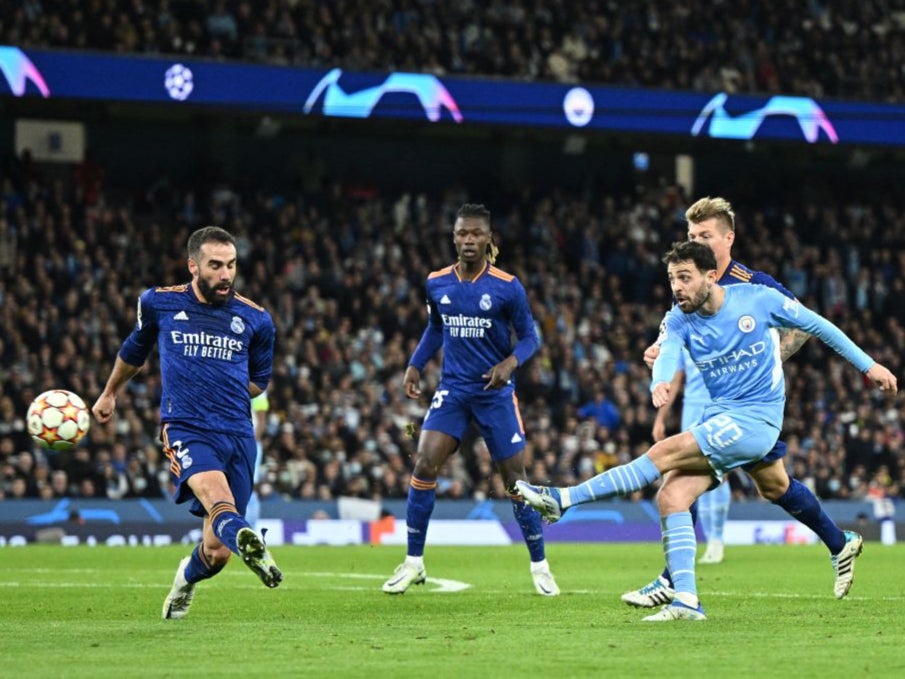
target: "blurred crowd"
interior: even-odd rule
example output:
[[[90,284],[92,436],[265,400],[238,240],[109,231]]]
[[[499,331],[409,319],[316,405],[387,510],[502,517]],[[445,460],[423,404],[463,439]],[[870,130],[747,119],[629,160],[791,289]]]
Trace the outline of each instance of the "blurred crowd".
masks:
[[[901,0],[762,0],[701,2],[653,0],[643,2],[536,0],[340,0],[308,2],[294,0],[23,0],[0,4],[0,43],[26,47],[86,49],[127,53],[179,55],[350,70],[396,70],[604,84],[713,91],[775,93],[897,101],[905,99],[905,3]]]
[[[456,260],[450,232],[456,209],[465,201],[488,203],[501,249],[498,266],[519,276],[525,285],[543,344],[536,356],[517,371],[517,387],[526,429],[529,476],[536,481],[571,484],[643,453],[649,445],[654,412],[649,399],[649,372],[641,359],[671,301],[660,256],[672,242],[685,237],[684,209],[695,197],[665,183],[624,196],[551,189],[506,197],[472,195],[453,187],[437,195],[350,195],[338,184],[312,194],[241,193],[225,185],[189,201],[185,192],[148,192],[151,209],[138,214],[104,188],[102,168],[77,172],[73,180],[49,179],[25,157],[9,159],[0,176],[0,498],[162,497],[169,486],[158,439],[159,368],[156,355],[119,397],[117,419],[108,426],[94,425],[85,443],[67,454],[36,449],[25,431],[24,415],[33,396],[49,388],[71,388],[91,404],[100,392],[121,343],[135,323],[135,300],[147,286],[188,281],[185,248],[190,231],[207,223],[222,225],[237,235],[240,263],[239,291],[268,308],[277,324],[278,344],[263,441],[265,456],[260,492],[263,498],[405,498],[416,442],[406,434],[409,423],[419,424],[439,375],[436,362],[426,369],[423,399],[406,400],[401,390],[402,373],[427,321],[422,289],[426,274]],[[905,374],[905,214],[893,203],[813,202],[803,198],[795,205],[738,204],[737,258],[782,280],[805,304],[829,317],[872,355],[900,376]],[[788,401],[783,437],[789,444],[788,468],[824,498],[905,497],[904,399],[886,400],[819,340],[811,339],[787,365]],[[439,496],[454,498],[506,497],[483,441],[470,433],[441,474]],[[738,500],[755,494],[740,474],[731,480]]]

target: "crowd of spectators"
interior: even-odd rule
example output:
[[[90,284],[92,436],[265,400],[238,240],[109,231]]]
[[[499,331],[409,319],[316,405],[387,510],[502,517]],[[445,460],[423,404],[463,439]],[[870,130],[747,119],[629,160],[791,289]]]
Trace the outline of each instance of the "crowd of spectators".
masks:
[[[263,498],[404,498],[415,447],[406,426],[420,421],[439,374],[434,363],[425,371],[424,400],[405,400],[401,387],[402,373],[427,320],[422,287],[427,273],[455,261],[450,231],[456,209],[465,200],[488,203],[502,249],[498,265],[520,277],[526,288],[543,342],[538,354],[517,372],[518,391],[527,433],[529,476],[536,481],[571,484],[638,455],[649,447],[653,413],[648,394],[649,374],[641,359],[671,301],[660,256],[670,243],[685,236],[684,210],[690,199],[679,187],[664,184],[629,196],[572,193],[561,188],[507,198],[472,195],[453,187],[438,195],[350,196],[337,184],[311,194],[242,194],[225,186],[189,202],[186,192],[149,193],[151,208],[140,215],[97,182],[48,179],[25,157],[9,162],[0,177],[0,497],[162,497],[169,485],[158,442],[159,372],[156,355],[120,396],[115,424],[94,425],[85,443],[69,453],[49,453],[35,447],[25,432],[24,415],[33,396],[48,388],[71,388],[91,404],[100,392],[121,342],[135,324],[135,299],[146,286],[187,281],[185,246],[190,231],[209,222],[229,228],[238,238],[241,292],[269,309],[277,326],[278,344],[264,440],[265,464],[260,490]],[[898,376],[905,373],[905,212],[888,203],[812,202],[802,198],[798,205],[739,205],[737,258],[776,275],[807,305],[823,313]],[[905,498],[905,398],[889,401],[865,385],[857,372],[815,339],[785,366],[789,393],[783,437],[789,444],[788,467],[823,498],[868,498],[879,492]],[[506,497],[481,439],[468,436],[441,476],[439,496],[453,498]],[[754,495],[740,475],[732,480],[738,499]]]
[[[341,0],[310,2],[288,0],[24,0],[0,4],[0,43],[28,47],[101,50],[125,53],[183,55],[324,68],[339,67],[352,70],[396,70],[540,80],[712,91],[778,93],[894,101],[905,99],[905,3],[901,0],[764,0],[699,2],[658,0],[640,2],[535,0]]]

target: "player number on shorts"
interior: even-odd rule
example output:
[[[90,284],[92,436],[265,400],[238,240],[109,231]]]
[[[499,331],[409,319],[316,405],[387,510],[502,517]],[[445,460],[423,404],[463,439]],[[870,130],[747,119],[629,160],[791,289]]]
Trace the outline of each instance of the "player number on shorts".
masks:
[[[437,390],[434,394],[431,403],[430,409],[439,409],[442,405],[444,397],[450,392],[447,390]]]
[[[742,431],[738,424],[729,416],[725,414],[721,414],[714,417],[703,423],[708,433],[707,439],[709,444],[714,448],[723,449],[737,442],[742,436]]]

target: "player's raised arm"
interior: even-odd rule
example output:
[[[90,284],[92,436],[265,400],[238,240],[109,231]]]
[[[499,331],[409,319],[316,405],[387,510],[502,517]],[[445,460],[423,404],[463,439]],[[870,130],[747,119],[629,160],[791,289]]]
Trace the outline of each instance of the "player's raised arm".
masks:
[[[773,290],[767,290],[769,300],[774,306],[770,311],[783,327],[797,328],[815,336],[832,348],[861,372],[865,374],[875,385],[883,391],[895,394],[897,390],[897,379],[886,367],[879,364],[866,353],[839,328],[830,321],[804,306],[796,300],[789,300]]]

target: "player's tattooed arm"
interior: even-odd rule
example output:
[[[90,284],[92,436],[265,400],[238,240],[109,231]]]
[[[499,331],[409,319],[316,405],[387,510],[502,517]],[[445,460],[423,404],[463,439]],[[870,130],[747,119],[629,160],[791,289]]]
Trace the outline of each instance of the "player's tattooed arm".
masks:
[[[811,335],[806,332],[796,328],[780,329],[780,351],[781,361],[785,362],[801,348]]]

